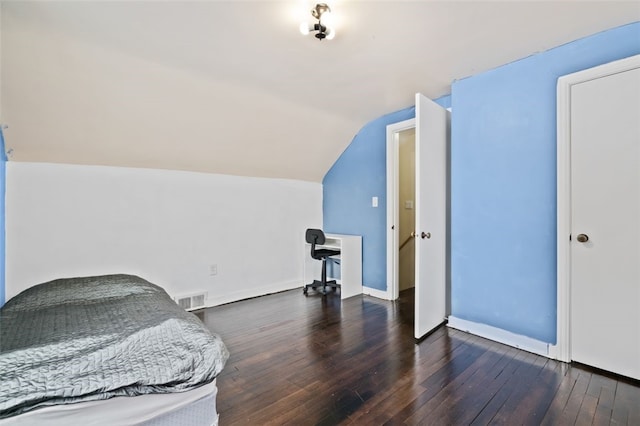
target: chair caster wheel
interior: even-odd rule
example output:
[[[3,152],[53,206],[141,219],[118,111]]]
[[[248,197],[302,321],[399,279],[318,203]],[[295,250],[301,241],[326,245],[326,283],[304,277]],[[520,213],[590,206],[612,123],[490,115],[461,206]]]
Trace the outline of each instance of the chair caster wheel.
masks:
[[[306,287],[304,288],[303,289],[303,293],[306,297],[308,293],[308,292]]]

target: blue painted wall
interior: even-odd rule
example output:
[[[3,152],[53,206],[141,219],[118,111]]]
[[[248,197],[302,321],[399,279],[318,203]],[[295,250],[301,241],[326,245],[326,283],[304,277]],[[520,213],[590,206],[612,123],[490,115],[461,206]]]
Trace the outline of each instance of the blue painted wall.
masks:
[[[2,127],[0,124],[0,306],[4,305],[5,301],[5,193],[6,171],[6,165],[7,157],[6,159],[4,140]]]
[[[640,22],[597,34],[454,83],[452,87],[451,228],[452,314],[457,317],[490,325],[547,342],[556,343],[556,86],[558,77],[605,63],[640,53]]]
[[[556,341],[556,85],[559,76],[640,53],[640,23],[635,23],[591,36],[454,83],[451,96],[440,100],[440,105],[452,107],[451,222],[452,314],[460,318],[482,323],[551,343]],[[370,287],[386,291],[386,164],[385,153],[386,125],[414,117],[415,109],[409,108],[379,118],[364,126],[324,178],[324,227],[329,232],[363,235],[363,282]],[[380,196],[380,208],[371,208],[371,196]]]
[[[323,227],[325,232],[363,235],[363,282],[365,286],[385,291],[387,287],[386,276],[386,125],[410,119],[415,117],[415,106],[380,117],[363,127],[323,179]],[[450,107],[450,97],[446,96],[435,101],[445,107]],[[379,208],[372,207],[372,196],[379,197]]]

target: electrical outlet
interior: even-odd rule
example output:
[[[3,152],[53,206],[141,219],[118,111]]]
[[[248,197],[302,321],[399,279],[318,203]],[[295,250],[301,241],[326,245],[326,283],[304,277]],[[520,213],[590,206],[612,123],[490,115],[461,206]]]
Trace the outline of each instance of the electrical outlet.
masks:
[[[217,264],[211,264],[209,268],[209,272],[211,276],[217,275],[218,271],[217,266]]]

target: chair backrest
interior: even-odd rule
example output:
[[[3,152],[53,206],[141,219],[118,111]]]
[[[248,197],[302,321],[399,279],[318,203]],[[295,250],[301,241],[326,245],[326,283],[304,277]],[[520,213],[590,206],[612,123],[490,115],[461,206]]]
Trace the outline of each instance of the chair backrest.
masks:
[[[323,231],[319,229],[310,229],[312,228],[306,230],[306,242],[311,244],[311,256],[315,259],[315,248],[316,244],[320,245],[324,244],[326,240]]]

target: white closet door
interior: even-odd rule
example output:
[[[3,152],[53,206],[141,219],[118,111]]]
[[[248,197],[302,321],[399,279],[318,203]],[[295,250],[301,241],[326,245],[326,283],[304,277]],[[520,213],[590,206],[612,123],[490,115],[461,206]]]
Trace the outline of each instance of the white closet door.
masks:
[[[571,285],[570,292],[571,330],[571,358],[576,361],[631,377],[640,379],[640,69],[634,69],[572,85],[571,91]]]

